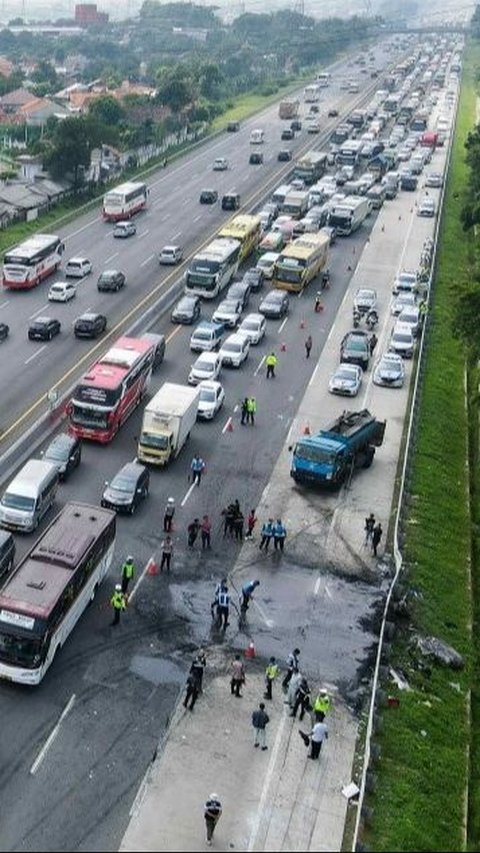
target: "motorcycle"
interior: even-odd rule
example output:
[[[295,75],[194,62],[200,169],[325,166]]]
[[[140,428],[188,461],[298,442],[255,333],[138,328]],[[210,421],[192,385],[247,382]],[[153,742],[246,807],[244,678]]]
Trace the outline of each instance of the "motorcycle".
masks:
[[[366,325],[369,331],[371,331],[375,328],[378,323],[379,318],[376,310],[372,309],[366,314]]]
[[[330,273],[328,269],[323,272],[321,281],[322,289],[322,290],[327,289],[329,288],[330,284]]]

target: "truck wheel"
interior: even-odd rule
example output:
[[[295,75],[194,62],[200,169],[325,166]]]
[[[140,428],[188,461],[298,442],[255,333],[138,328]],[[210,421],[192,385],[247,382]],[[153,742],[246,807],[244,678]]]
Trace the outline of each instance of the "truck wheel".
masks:
[[[363,467],[365,468],[369,468],[372,464],[375,452],[375,450],[372,446],[372,448],[368,448],[368,449],[365,455],[365,458]]]

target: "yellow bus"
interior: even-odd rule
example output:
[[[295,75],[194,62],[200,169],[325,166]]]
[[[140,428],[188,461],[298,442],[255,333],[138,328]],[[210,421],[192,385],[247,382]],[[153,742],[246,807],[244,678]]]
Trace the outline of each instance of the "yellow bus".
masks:
[[[273,287],[287,290],[293,292],[301,292],[306,286],[326,265],[328,256],[329,236],[321,231],[316,233],[307,233],[290,242],[281,253],[275,265],[272,281]]]
[[[220,237],[232,238],[239,241],[241,245],[239,257],[239,263],[243,262],[257,246],[260,240],[262,231],[260,218],[258,216],[249,214],[239,214],[223,227],[221,229],[218,235]]]

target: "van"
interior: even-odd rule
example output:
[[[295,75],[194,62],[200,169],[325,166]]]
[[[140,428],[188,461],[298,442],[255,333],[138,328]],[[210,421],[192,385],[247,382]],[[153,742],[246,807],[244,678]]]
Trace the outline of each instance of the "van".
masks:
[[[273,202],[279,206],[279,209],[283,205],[286,195],[290,192],[292,188],[290,184],[285,184],[279,186],[274,192],[271,197]]]
[[[15,543],[12,534],[8,532],[0,530],[0,578],[1,578],[10,571],[13,566],[15,554]]]
[[[211,351],[217,349],[221,344],[225,335],[225,328],[223,324],[206,321],[202,321],[193,332],[190,339],[190,349],[193,351]]]
[[[263,129],[253,129],[250,134],[250,144],[263,144],[265,139]]]
[[[82,278],[92,272],[92,264],[89,259],[81,257],[74,257],[67,261],[64,272],[66,277],[78,278]]]
[[[386,198],[386,190],[385,186],[380,185],[376,184],[368,190],[366,194],[367,198],[371,201],[372,209],[380,209],[383,205]]]
[[[236,192],[229,192],[223,195],[221,203],[222,210],[232,210],[234,211],[240,209],[241,203],[240,194]]]
[[[6,489],[0,501],[0,525],[5,528],[25,532],[33,531],[54,503],[59,480],[58,466],[50,462],[34,459],[28,461],[19,472]]]

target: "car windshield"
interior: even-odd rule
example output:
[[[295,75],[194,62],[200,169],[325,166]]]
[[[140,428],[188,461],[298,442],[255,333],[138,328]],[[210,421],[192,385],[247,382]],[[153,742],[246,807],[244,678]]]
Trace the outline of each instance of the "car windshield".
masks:
[[[361,338],[356,337],[348,338],[346,345],[349,350],[361,351],[365,350],[367,345],[365,340]]]
[[[30,511],[34,509],[35,503],[34,497],[32,498],[10,492],[5,492],[1,502],[4,507],[25,511]]]
[[[353,371],[346,369],[348,368],[338,369],[335,375],[335,379],[346,380],[351,381],[355,381],[356,377],[356,373]]]
[[[393,337],[395,342],[398,343],[410,344],[412,340],[412,339],[411,335],[404,333],[395,333]]]
[[[226,301],[221,303],[218,307],[217,311],[220,312],[233,313],[237,313],[237,306],[236,302],[228,302]]]
[[[241,329],[251,331],[257,331],[258,327],[259,324],[255,321],[251,320],[244,320],[241,326]]]
[[[368,300],[372,300],[376,297],[373,291],[365,289],[360,289],[362,290],[357,291],[357,299]]]
[[[214,372],[215,366],[211,361],[199,359],[193,367],[194,370],[198,370],[204,372]]]
[[[126,493],[130,493],[134,490],[135,486],[135,482],[129,477],[123,474],[119,474],[112,480],[111,485],[112,489]]]
[[[227,342],[223,345],[222,349],[227,352],[239,352],[241,349],[241,345],[237,343],[231,342]]]
[[[46,450],[44,458],[47,459],[51,459],[57,461],[65,461],[69,454],[69,448],[64,445],[58,445],[53,444]]]
[[[211,403],[215,402],[216,396],[214,391],[210,389],[201,389],[200,397],[200,401],[202,402],[206,402]]]

